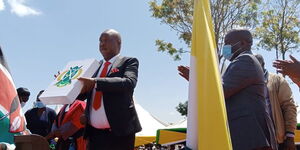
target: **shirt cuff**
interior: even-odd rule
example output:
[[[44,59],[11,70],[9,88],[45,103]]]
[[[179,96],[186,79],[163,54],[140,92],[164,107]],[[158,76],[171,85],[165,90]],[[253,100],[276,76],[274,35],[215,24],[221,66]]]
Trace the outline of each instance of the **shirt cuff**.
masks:
[[[286,133],[286,137],[290,137],[294,138],[295,136],[295,134],[291,132],[287,132],[289,133]]]

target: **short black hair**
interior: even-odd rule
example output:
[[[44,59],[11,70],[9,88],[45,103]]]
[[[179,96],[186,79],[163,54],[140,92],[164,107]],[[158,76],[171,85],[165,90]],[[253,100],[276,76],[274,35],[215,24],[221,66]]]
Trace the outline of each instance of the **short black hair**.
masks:
[[[18,96],[30,96],[30,92],[27,88],[21,87],[17,89]]]
[[[251,46],[253,43],[253,38],[251,32],[247,29],[233,29],[229,31],[226,35],[227,36],[233,34],[237,34],[235,35],[237,39],[244,40],[250,44]]]

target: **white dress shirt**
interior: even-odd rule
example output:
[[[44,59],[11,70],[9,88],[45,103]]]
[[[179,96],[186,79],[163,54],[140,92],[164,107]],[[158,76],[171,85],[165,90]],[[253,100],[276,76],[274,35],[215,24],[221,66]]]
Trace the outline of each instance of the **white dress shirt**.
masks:
[[[94,98],[96,90],[94,87],[92,95],[92,101],[90,107],[90,126],[91,124],[94,128],[101,129],[106,129],[110,128],[109,121],[108,123],[107,117],[105,111],[105,105],[103,100],[103,96],[102,95],[101,102],[101,107],[99,109],[95,110],[93,107]],[[108,73],[116,59],[116,58],[120,56],[120,53],[109,60],[110,64],[111,63],[108,67],[108,70],[107,75]],[[97,72],[97,77],[99,77],[101,72],[102,72],[104,65],[105,61],[104,59],[100,69],[99,70],[98,74]],[[96,85],[95,86],[96,88]]]

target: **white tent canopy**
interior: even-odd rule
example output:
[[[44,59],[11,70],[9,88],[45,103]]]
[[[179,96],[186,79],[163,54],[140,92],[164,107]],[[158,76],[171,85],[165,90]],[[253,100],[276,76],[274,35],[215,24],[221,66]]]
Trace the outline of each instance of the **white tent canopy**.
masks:
[[[159,120],[155,117],[152,115],[147,111],[140,105],[136,103],[135,106],[142,128],[142,131],[139,132],[135,135],[138,136],[156,136],[156,133],[158,129],[166,128],[167,124],[166,124]]]
[[[167,128],[187,128],[187,119],[183,119],[185,120],[182,120],[179,122],[178,123],[167,126]]]

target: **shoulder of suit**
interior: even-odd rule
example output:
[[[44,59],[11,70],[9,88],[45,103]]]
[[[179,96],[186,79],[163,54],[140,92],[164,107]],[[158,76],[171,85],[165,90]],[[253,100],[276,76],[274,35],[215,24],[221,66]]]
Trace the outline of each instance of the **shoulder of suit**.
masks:
[[[251,58],[252,53],[251,55],[251,53],[247,53],[245,52],[240,54],[234,59],[247,58]]]
[[[245,61],[250,63],[255,62],[254,57],[256,57],[251,54],[245,53],[243,54],[242,54],[236,57],[232,62],[238,62]]]
[[[119,59],[127,59],[125,60],[130,59],[138,59],[134,57],[123,56],[119,56]]]
[[[239,56],[242,58],[248,58],[253,60],[255,58],[256,59],[254,55],[250,53],[244,53]]]
[[[36,108],[32,108],[28,110],[24,113],[27,114],[29,114],[33,112],[35,109],[36,111]]]
[[[134,57],[123,56],[119,56],[119,60],[120,59],[123,61],[138,61],[138,59]]]
[[[46,106],[46,110],[51,111],[49,112],[54,112],[55,114],[55,110],[51,108],[47,107]]]

